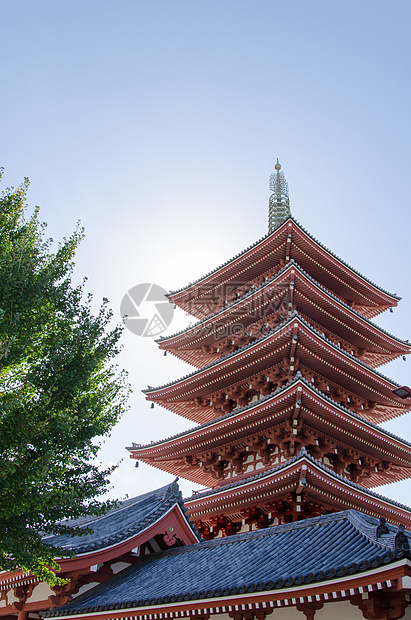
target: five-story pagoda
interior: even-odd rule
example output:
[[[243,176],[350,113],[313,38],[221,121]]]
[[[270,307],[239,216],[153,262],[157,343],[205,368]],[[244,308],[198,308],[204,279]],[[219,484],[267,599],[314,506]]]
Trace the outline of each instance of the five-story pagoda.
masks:
[[[376,370],[382,365],[411,351],[410,345],[376,326],[370,319],[397,304],[399,299],[365,278],[313,238],[291,215],[287,183],[278,160],[270,179],[269,234],[229,261],[186,288],[169,294],[169,300],[199,320],[193,326],[159,341],[159,347],[196,367],[195,371],[167,385],[145,391],[147,399],[193,421],[197,426],[176,436],[144,446],[133,444],[130,457],[208,487],[186,500],[186,509],[206,539],[352,508],[411,528],[411,514],[407,508],[370,491],[373,487],[411,477],[411,445],[377,426],[411,409],[407,391]]]

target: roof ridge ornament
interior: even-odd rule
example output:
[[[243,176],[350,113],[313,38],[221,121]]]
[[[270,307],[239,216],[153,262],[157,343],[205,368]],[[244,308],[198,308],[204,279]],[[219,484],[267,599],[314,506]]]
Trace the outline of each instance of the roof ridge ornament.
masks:
[[[269,185],[270,189],[273,193],[269,199],[269,209],[268,228],[269,234],[278,228],[291,214],[289,195],[289,187],[281,168],[278,158],[275,167],[276,173],[272,173],[269,178]]]

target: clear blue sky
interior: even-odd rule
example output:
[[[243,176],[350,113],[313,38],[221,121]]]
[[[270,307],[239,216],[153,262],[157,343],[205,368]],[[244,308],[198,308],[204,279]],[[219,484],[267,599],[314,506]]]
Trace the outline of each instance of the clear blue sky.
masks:
[[[409,194],[410,163],[410,50],[411,5],[408,0],[347,0],[343,2],[312,0],[166,0],[70,0],[0,0],[1,114],[0,162],[5,168],[5,185],[17,185],[25,175],[31,177],[30,204],[39,204],[50,235],[58,239],[72,231],[78,218],[86,228],[86,239],[77,256],[76,279],[88,275],[88,288],[97,298],[108,297],[118,319],[121,298],[130,287],[141,282],[155,282],[167,289],[175,289],[204,274],[267,232],[268,177],[278,156],[290,185],[292,211],[296,218],[326,245],[374,281],[404,298],[398,309],[379,320],[384,327],[402,338],[411,338],[411,293],[408,256],[411,225]],[[187,422],[157,407],[152,411],[139,391],[148,384],[156,386],[188,372],[189,367],[161,354],[152,340],[126,333],[119,363],[128,369],[134,391],[130,410],[108,440],[102,453],[103,462],[124,460],[113,480],[115,496],[134,495],[169,482],[170,477],[145,466],[135,470],[123,447],[133,441],[140,443],[167,436],[187,427]],[[410,384],[411,359],[381,369],[400,383]],[[411,505],[411,482],[384,487],[383,493]],[[408,418],[390,424],[391,430],[411,440]],[[182,483],[186,495],[194,485]],[[167,333],[178,330],[177,318]]]

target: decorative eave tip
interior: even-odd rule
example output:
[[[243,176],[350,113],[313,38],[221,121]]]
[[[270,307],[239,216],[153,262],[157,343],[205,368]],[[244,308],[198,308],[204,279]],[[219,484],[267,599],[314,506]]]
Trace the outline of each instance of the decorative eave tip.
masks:
[[[289,195],[289,188],[283,172],[281,172],[281,165],[277,157],[277,161],[275,167],[276,172],[271,174],[269,180],[269,186],[271,191],[273,192],[269,200],[269,208],[268,229],[269,233],[273,231],[281,225],[291,214]]]

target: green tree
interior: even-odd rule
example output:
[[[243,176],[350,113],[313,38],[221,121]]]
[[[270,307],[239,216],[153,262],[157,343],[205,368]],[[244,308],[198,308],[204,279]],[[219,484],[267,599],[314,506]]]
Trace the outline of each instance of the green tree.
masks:
[[[97,499],[107,490],[110,468],[102,472],[96,464],[97,439],[107,435],[123,411],[129,391],[123,373],[118,372],[112,361],[117,352],[121,328],[108,329],[112,316],[105,299],[96,317],[91,312],[91,297],[84,298],[82,286],[74,287],[71,282],[74,253],[83,237],[83,230],[79,228],[53,251],[52,241],[45,239],[45,225],[38,220],[38,207],[31,216],[27,216],[26,194],[28,179],[17,190],[7,188],[0,196],[0,509],[0,569],[27,569],[51,583],[56,581],[55,572],[59,567],[53,558],[67,556],[67,552],[44,544],[42,534],[78,534],[77,530],[63,521],[84,516],[102,514],[111,503]]]

